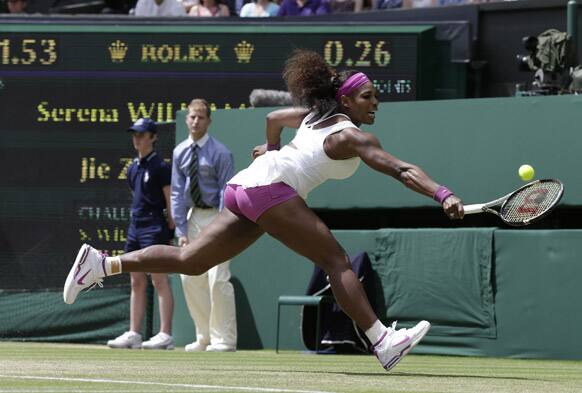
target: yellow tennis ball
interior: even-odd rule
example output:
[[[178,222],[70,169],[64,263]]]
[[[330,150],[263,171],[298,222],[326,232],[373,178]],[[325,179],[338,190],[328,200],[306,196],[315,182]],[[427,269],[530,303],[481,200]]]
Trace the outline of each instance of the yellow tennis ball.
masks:
[[[518,173],[521,179],[525,181],[528,181],[534,178],[535,172],[534,168],[531,165],[525,164],[519,167]]]

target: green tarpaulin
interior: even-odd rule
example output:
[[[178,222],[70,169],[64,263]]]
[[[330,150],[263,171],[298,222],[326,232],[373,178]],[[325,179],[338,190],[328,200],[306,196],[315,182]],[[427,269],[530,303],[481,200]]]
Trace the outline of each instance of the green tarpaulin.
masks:
[[[476,337],[496,338],[496,333],[492,281],[491,277],[493,253],[493,228],[477,229],[440,230],[428,229],[384,229],[376,232],[376,247],[373,257],[373,267],[378,276],[380,285],[376,287],[378,311],[386,310],[382,318],[387,321],[414,322],[425,318],[436,326],[430,332],[434,335],[468,335]]]

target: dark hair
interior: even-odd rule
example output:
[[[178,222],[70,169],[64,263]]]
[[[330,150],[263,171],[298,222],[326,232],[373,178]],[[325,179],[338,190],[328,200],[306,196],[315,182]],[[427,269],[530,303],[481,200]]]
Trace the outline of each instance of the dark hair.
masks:
[[[343,83],[351,76],[358,71],[352,70],[347,70],[338,72],[327,64],[323,57],[317,53],[313,51],[299,49],[294,51],[292,55],[286,62],[283,75],[287,88],[291,95],[295,105],[302,106],[308,108],[314,108],[321,114],[326,112],[337,106],[335,95]]]

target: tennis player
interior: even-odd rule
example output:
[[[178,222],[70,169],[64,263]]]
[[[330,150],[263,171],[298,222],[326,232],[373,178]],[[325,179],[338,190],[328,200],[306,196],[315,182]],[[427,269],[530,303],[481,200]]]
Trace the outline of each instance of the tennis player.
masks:
[[[424,336],[431,326],[426,320],[411,328],[397,330],[395,325],[385,327],[374,313],[361,284],[352,270],[346,253],[326,226],[306,204],[305,199],[310,191],[328,179],[346,179],[354,173],[361,161],[370,167],[398,180],[411,190],[432,198],[442,205],[445,213],[452,219],[462,218],[464,213],[462,201],[445,187],[436,183],[420,167],[402,161],[383,150],[376,136],[358,129],[360,124],[373,124],[379,103],[376,90],[365,74],[353,71],[337,72],[328,66],[322,57],[314,52],[299,50],[287,60],[283,76],[297,107],[277,110],[267,115],[267,143],[253,148],[254,163],[230,179],[225,190],[225,209],[185,248],[157,245],[115,257],[107,257],[85,243],[81,248],[64,285],[64,301],[72,304],[82,289],[101,284],[104,277],[127,272],[176,273],[198,275],[242,252],[266,232],[299,254],[310,259],[327,273],[336,301],[366,334],[373,344],[371,348],[385,369],[390,371]],[[298,129],[295,138],[287,145],[280,147],[280,134],[285,127]]]

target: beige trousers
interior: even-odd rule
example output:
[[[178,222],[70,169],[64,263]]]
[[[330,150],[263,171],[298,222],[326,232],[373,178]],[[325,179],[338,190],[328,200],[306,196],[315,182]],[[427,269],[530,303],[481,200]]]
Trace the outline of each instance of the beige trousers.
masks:
[[[229,267],[230,260],[214,267],[204,274],[196,276],[181,275],[181,279],[185,298],[188,308],[196,328],[197,341],[201,344],[207,345],[223,344],[235,348],[237,343],[236,309],[235,304],[234,289],[229,280],[231,276]],[[188,237],[189,241],[195,238],[205,226],[209,224],[218,213],[218,209],[194,209],[189,213],[188,226]]]

